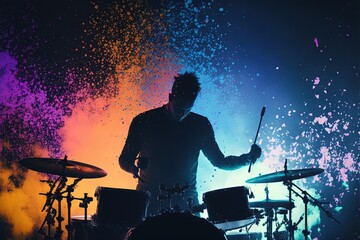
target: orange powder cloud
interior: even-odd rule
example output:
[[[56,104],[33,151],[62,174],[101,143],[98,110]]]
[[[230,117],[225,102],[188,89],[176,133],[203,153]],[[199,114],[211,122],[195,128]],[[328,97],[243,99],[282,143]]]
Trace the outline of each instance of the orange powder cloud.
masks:
[[[161,49],[166,49],[166,37],[157,36],[156,28],[164,26],[156,13],[144,11],[140,12],[134,11],[135,17],[128,15],[120,4],[107,9],[89,21],[90,27],[86,32],[98,47],[90,50],[87,54],[92,61],[101,65],[101,70],[96,74],[101,80],[100,85],[104,84],[100,93],[93,94],[86,88],[77,92],[76,99],[85,99],[77,102],[75,106],[69,106],[72,110],[71,116],[64,118],[64,126],[59,130],[62,137],[61,151],[68,156],[68,159],[93,165],[106,171],[108,176],[92,179],[84,179],[78,182],[72,195],[76,198],[84,198],[84,192],[95,199],[89,204],[88,215],[96,213],[97,202],[94,196],[95,191],[98,186],[135,189],[136,181],[132,175],[121,170],[118,164],[118,158],[125,141],[131,120],[137,114],[148,109],[162,105],[167,101],[168,93],[174,75],[179,72],[180,66],[175,65],[176,61],[171,54],[164,54]],[[46,183],[39,182],[48,176],[29,170],[25,177],[24,185],[20,188],[13,188],[11,192],[4,191],[0,192],[0,215],[13,225],[13,236],[17,238],[23,238],[37,231],[44,219],[46,213],[41,211],[46,199],[44,195],[40,197],[39,193],[46,193],[49,189]],[[72,201],[71,216],[84,215],[84,209],[79,206],[81,200],[75,199]],[[9,177],[15,169],[8,170],[2,169],[0,175],[1,187],[6,186]],[[45,150],[38,146],[34,146],[31,157],[49,157],[49,153]],[[66,200],[62,200],[62,215],[65,219],[63,223],[63,239],[68,234],[64,227],[67,223]],[[114,71],[110,76],[103,64],[108,62]],[[72,184],[75,179],[69,178],[67,184]],[[122,27],[118,28],[118,22],[124,23]],[[153,21],[144,21],[149,18],[153,18]],[[119,35],[125,36],[119,40]],[[51,230],[56,230],[54,225]],[[142,6],[133,6],[137,8]]]
[[[46,193],[49,189],[46,183],[41,183],[40,180],[46,180],[48,177],[34,171],[28,171],[25,175],[25,180],[20,188],[15,188],[8,178],[20,174],[14,165],[11,169],[4,168],[0,161],[0,185],[3,189],[0,193],[0,216],[6,220],[7,222],[11,224],[12,236],[16,239],[22,239],[33,233],[33,231],[38,229],[47,213],[42,211],[46,198],[45,196],[40,196],[39,193]]]
[[[116,85],[118,94],[115,98],[103,97],[92,99],[90,98],[74,107],[72,115],[65,119],[65,123],[61,131],[63,138],[62,148],[69,160],[86,163],[100,168],[107,172],[107,176],[101,178],[89,179],[84,179],[79,182],[73,194],[75,197],[82,198],[84,193],[88,193],[89,197],[93,197],[98,186],[121,188],[135,189],[136,181],[132,175],[120,169],[118,162],[118,158],[124,144],[132,118],[139,113],[153,107],[146,102],[162,102],[166,101],[167,91],[169,80],[165,74],[166,79],[160,77],[157,83],[153,83],[157,85],[159,95],[145,94],[141,83],[135,80],[138,73],[137,69],[130,69],[126,74],[118,75],[120,84]],[[85,209],[78,207],[78,203],[73,203],[72,215],[83,215]],[[94,201],[89,204],[88,212],[90,215],[96,213],[97,202],[94,197]]]

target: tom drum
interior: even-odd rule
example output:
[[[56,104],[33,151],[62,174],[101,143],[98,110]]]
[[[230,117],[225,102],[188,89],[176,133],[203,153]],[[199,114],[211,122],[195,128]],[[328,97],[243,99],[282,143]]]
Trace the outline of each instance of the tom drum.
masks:
[[[249,194],[249,189],[243,186],[234,187],[215,190],[207,192],[203,194],[203,200],[206,205],[207,210],[208,214],[208,220],[214,224],[217,227],[225,231],[234,229],[244,227],[256,221],[256,219],[252,211],[249,206],[248,196]]]

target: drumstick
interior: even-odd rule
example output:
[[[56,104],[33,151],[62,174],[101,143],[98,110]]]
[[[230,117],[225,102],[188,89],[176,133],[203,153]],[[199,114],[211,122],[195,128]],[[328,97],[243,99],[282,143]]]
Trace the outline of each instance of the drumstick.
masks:
[[[262,120],[263,117],[266,109],[264,105],[264,107],[263,107],[260,115],[260,119],[256,135],[254,141],[253,145],[254,144],[256,144],[256,142],[259,132]],[[251,161],[249,165],[248,172],[252,171],[251,170],[251,166],[253,161]]]

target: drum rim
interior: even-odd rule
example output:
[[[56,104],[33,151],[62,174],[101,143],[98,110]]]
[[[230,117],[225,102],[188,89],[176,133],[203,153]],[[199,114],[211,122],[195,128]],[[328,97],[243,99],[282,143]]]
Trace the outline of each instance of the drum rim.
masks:
[[[145,220],[141,222],[136,226],[132,228],[128,231],[134,233],[132,234],[137,234],[143,230],[147,227],[153,224],[158,220],[166,220],[166,218],[171,218],[167,220],[170,220],[178,219],[185,220],[186,218],[190,218],[186,220],[194,220],[193,224],[202,224],[201,226],[209,228],[208,230],[218,231],[219,234],[223,233],[221,229],[220,229],[214,224],[210,221],[205,218],[191,214],[191,213],[186,211],[184,212],[167,212],[156,215],[151,216],[146,218]],[[224,236],[225,238],[225,233]]]
[[[248,192],[249,188],[245,186],[235,186],[233,187],[223,188],[211,190],[203,193],[203,197],[208,194],[216,192],[220,192],[232,190],[237,189],[247,190]]]
[[[252,224],[256,221],[256,217],[254,216],[252,216],[244,219],[240,219],[232,221],[228,221],[216,222],[217,223],[213,222],[213,223],[216,227],[222,230],[227,230],[225,231],[232,230],[245,227]],[[246,222],[247,222],[248,223],[246,223],[241,225],[237,224],[237,223]],[[224,227],[224,226],[230,226],[225,228]],[[248,222],[247,221],[250,221]]]

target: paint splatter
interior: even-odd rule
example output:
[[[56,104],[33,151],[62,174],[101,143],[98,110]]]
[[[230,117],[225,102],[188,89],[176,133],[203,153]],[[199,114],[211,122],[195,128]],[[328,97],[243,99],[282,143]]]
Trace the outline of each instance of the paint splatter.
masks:
[[[314,41],[315,45],[318,49],[319,45],[318,40],[315,36]]]

